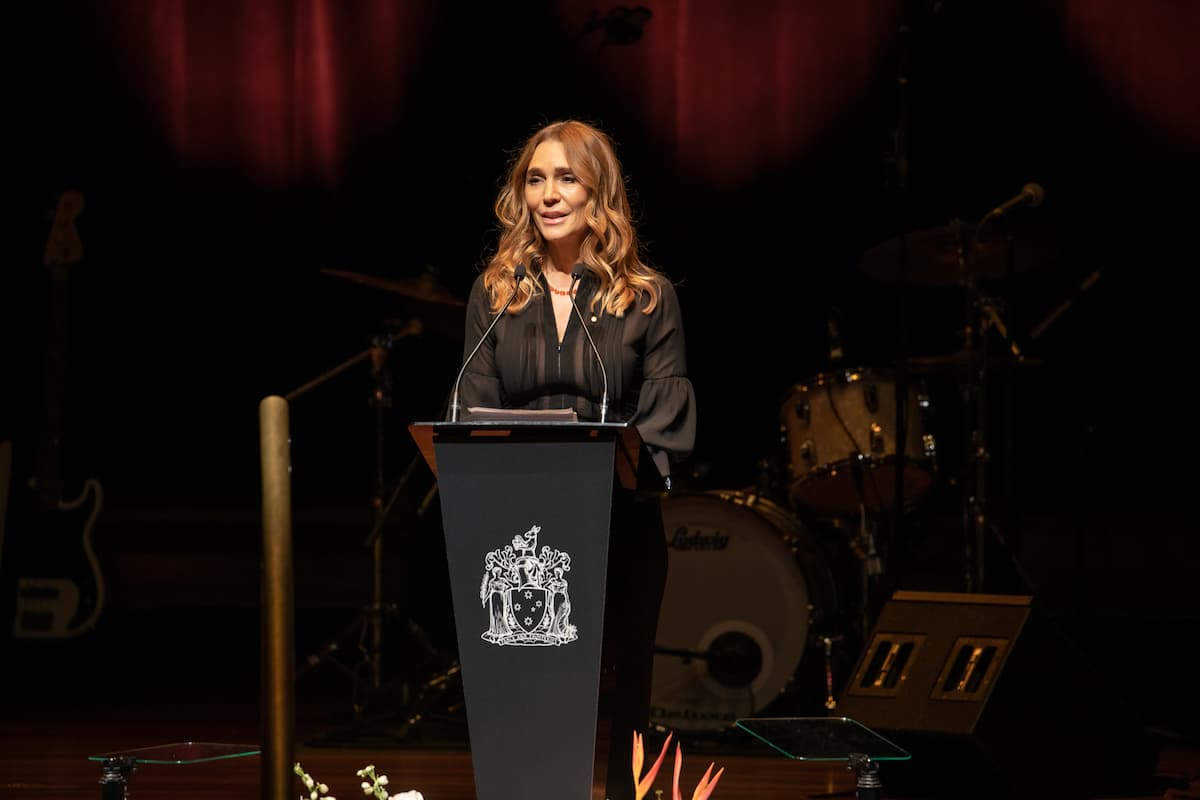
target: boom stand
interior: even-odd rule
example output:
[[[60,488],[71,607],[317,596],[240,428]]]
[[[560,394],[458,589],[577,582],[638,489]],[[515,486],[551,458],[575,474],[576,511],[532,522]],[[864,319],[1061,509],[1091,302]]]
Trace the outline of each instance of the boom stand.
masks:
[[[965,583],[967,592],[984,592],[987,573],[986,546],[989,533],[1006,554],[1026,590],[1032,591],[1033,581],[1017,560],[1006,535],[1012,503],[1012,463],[1015,444],[1013,399],[1015,378],[1015,362],[1023,358],[1020,347],[1003,320],[1001,303],[978,289],[969,259],[964,255],[967,245],[964,237],[960,237],[959,262],[965,294],[967,319],[964,338],[966,370],[964,400],[968,431],[965,464],[970,469],[963,498],[963,519],[966,536],[965,558],[966,564]],[[992,517],[992,502],[989,497],[987,469],[992,460],[987,424],[988,402],[987,390],[991,376],[991,357],[989,347],[992,330],[1007,344],[1008,353],[1000,361],[1004,373],[1003,438],[1002,442],[1004,463],[1002,512],[1006,517],[1002,526]],[[1006,282],[1009,288],[1008,306],[1011,310],[1014,273],[1014,252],[1011,232],[1005,219]],[[975,228],[974,241],[969,250],[974,252],[989,214]]]
[[[374,337],[369,347],[288,394],[285,399],[291,401],[360,363],[369,360],[373,385],[370,401],[375,417],[374,485],[371,502],[374,513],[372,528],[364,544],[371,549],[371,600],[338,636],[325,642],[318,650],[307,657],[299,673],[303,675],[325,662],[332,663],[351,678],[352,684],[352,707],[357,725],[362,725],[369,693],[380,689],[383,684],[382,648],[384,617],[396,613],[396,604],[384,602],[383,583],[383,545],[382,528],[396,499],[413,474],[421,458],[418,454],[399,481],[385,504],[384,455],[384,413],[391,405],[391,380],[386,366],[391,345],[400,339],[419,332],[419,323],[414,322],[395,333]],[[338,657],[343,640],[355,637],[360,661],[350,666]],[[355,737],[352,731],[337,738]]]

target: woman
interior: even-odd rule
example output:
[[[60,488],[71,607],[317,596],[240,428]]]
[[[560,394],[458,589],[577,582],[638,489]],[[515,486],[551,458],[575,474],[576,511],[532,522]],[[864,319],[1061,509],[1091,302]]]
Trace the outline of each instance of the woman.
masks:
[[[462,408],[574,409],[581,420],[600,420],[605,399],[605,420],[634,423],[669,488],[671,467],[692,452],[696,424],[694,391],[688,376],[681,313],[673,284],[642,260],[621,166],[609,136],[595,127],[573,119],[549,124],[532,135],[512,163],[494,206],[501,230],[496,251],[473,286],[467,309],[464,356],[468,356],[510,297],[512,302],[466,367],[459,390]],[[658,495],[631,497],[618,491],[614,504],[608,575],[621,589],[608,592],[603,663],[607,675],[616,680],[611,716],[607,797],[618,800],[634,796],[630,760],[633,732],[648,729],[654,640],[668,563]],[[519,264],[528,268],[529,279],[517,281],[513,274]],[[587,333],[604,362],[598,362]]]

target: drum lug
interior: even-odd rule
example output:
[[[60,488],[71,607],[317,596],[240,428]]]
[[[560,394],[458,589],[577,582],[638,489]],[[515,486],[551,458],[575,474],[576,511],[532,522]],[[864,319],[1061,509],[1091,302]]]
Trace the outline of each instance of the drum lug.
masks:
[[[931,411],[931,402],[929,394],[923,390],[917,392],[917,405],[923,417],[928,415]]]
[[[800,446],[800,454],[804,461],[811,467],[815,465],[817,458],[815,450],[815,443],[811,438],[803,442]]]
[[[926,457],[936,463],[936,457],[937,451],[935,438],[933,434],[924,434],[922,437],[923,450]]]
[[[869,448],[872,453],[877,454],[882,454],[885,450],[885,443],[882,428],[878,423],[872,421],[869,431]]]
[[[798,418],[801,419],[806,426],[811,426],[811,405],[808,397],[804,397],[800,400],[796,402],[795,408]]]

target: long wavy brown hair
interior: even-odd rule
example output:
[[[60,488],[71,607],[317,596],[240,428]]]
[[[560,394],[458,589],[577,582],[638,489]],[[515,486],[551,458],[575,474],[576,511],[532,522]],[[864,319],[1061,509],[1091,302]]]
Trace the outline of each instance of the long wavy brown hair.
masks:
[[[648,298],[644,310],[647,314],[659,303],[661,273],[643,262],[625,186],[625,177],[610,137],[595,126],[576,120],[563,120],[546,125],[532,135],[511,163],[493,208],[501,230],[497,246],[484,271],[484,283],[489,292],[493,313],[499,310],[513,288],[515,265],[540,266],[545,245],[525,201],[526,174],[536,147],[546,141],[556,141],[562,144],[570,170],[588,191],[586,218],[589,231],[582,243],[579,259],[600,281],[600,290],[591,305],[619,317],[645,292]],[[537,281],[525,280],[508,312],[517,313],[542,289]]]

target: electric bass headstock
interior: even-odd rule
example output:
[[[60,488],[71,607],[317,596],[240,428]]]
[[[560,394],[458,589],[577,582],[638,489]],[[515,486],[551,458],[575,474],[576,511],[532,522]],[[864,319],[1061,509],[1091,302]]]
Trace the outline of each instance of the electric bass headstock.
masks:
[[[73,189],[67,189],[59,196],[44,253],[43,264],[57,276],[64,268],[80,261],[83,255],[81,242],[75,222],[84,209],[84,197],[80,191]]]

